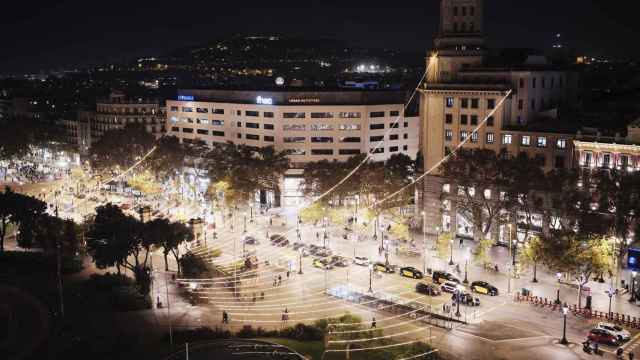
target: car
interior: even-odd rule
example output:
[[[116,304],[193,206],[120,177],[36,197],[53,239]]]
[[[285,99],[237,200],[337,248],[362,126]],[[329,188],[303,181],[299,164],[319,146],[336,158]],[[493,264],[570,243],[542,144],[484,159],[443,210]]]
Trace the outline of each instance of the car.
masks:
[[[339,267],[346,267],[350,264],[349,263],[348,259],[342,256],[341,256],[336,255],[331,257],[330,262],[333,265]]]
[[[315,267],[327,270],[333,269],[333,265],[326,259],[314,259],[312,265]]]
[[[464,287],[463,287],[459,284],[453,281],[446,281],[442,284],[441,285],[441,289],[443,292],[454,293],[460,290],[460,291],[464,291]]]
[[[288,246],[289,244],[289,242],[287,238],[282,235],[275,234],[270,237],[271,243],[272,245],[280,247]]]
[[[244,244],[249,245],[258,245],[259,243],[259,242],[255,237],[251,236],[246,236],[244,239]]]
[[[451,281],[460,284],[460,280],[455,276],[454,275],[447,272],[441,271],[434,271],[432,275],[432,280],[436,283],[442,284],[448,281]]]
[[[301,242],[294,242],[293,245],[293,250],[297,251],[300,248],[304,248],[305,246],[305,244]]]
[[[451,297],[453,304],[456,304],[459,298],[460,304],[470,306],[480,306],[480,301],[478,297],[474,298],[471,294],[466,292],[461,292],[463,293],[456,293],[452,294],[452,297]]]
[[[588,335],[588,339],[594,342],[612,345],[616,347],[619,343],[619,340],[617,336],[607,330],[601,329],[596,328],[591,330]]]
[[[376,262],[373,266],[373,270],[375,271],[387,273],[393,273],[395,272],[395,268],[391,265],[388,265],[382,262]]]
[[[308,250],[309,254],[314,255],[315,255],[320,248],[322,247],[312,244],[308,246]]]
[[[367,266],[370,264],[370,260],[366,257],[356,256],[354,259],[354,264],[362,266]]]
[[[601,322],[599,322],[596,327],[596,329],[601,329],[606,330],[618,337],[619,341],[626,341],[630,339],[631,338],[630,333],[630,332],[619,326],[611,323]]]
[[[422,294],[432,296],[437,296],[441,295],[441,291],[436,285],[419,282],[416,286],[416,292]]]
[[[413,267],[404,267],[400,269],[399,274],[400,276],[413,278],[414,279],[421,279],[424,277],[422,272],[419,270]]]
[[[333,253],[330,249],[326,248],[319,248],[315,253],[314,255],[318,257],[324,257],[322,258],[330,257]]]
[[[494,286],[484,281],[475,281],[471,283],[470,290],[473,292],[475,292],[492,296],[496,296],[499,294],[498,289]]]

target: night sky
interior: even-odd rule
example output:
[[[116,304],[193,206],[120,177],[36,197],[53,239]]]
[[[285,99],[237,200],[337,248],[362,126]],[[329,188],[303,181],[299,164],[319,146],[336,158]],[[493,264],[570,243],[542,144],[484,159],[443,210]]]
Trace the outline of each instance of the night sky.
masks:
[[[137,56],[157,54],[167,50],[204,43],[217,38],[235,34],[274,34],[309,37],[327,37],[345,40],[356,46],[395,48],[425,53],[431,46],[438,20],[439,0],[402,1],[262,0],[226,1],[222,0],[165,2],[140,0],[102,0],[60,0],[56,1],[11,1],[3,4],[0,26],[0,73],[21,72],[130,59]],[[640,54],[637,37],[639,27],[635,12],[628,8],[629,1],[569,0],[485,0],[485,19],[491,47],[523,47],[548,48],[556,32],[562,33],[565,42],[581,53],[620,58],[637,58]]]

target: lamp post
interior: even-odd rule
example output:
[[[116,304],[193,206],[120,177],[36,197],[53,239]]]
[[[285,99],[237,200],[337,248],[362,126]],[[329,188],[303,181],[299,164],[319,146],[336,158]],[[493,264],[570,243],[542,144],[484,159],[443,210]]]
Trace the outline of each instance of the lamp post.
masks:
[[[561,344],[565,345],[569,344],[568,343],[566,336],[566,320],[568,311],[568,307],[566,305],[562,307],[563,317],[563,336],[560,342]]]
[[[450,265],[454,265],[453,258],[453,244],[454,242],[452,238],[450,241],[450,259],[448,264]]]
[[[423,236],[423,274],[427,274],[427,255],[426,234],[426,212],[422,210],[421,214],[423,218],[423,224],[422,228]]]
[[[507,266],[507,276],[508,282],[507,293],[510,294],[511,292],[511,265],[508,261]]]
[[[327,241],[326,226],[323,226],[323,246],[326,250],[327,246]]]
[[[372,280],[373,264],[369,264],[369,290],[368,288],[369,293],[371,293],[373,292],[372,287]]]
[[[557,297],[555,301],[556,304],[560,304],[561,303],[560,298],[560,281],[562,274],[560,272],[556,273],[558,287],[557,285]]]
[[[456,292],[457,308],[455,316],[459,318],[461,316],[460,309],[460,289],[458,288],[457,287]]]
[[[384,247],[384,227],[381,223],[380,225],[381,241],[381,246]]]
[[[385,265],[388,266],[389,266],[389,242],[388,240],[384,242],[385,256]]]
[[[299,251],[299,269],[298,274],[302,275],[303,274],[302,267],[302,262],[303,248],[299,248],[298,253]]]
[[[246,211],[244,214],[243,212],[243,216],[244,224],[243,233],[247,233],[247,216]]]
[[[468,263],[470,256],[470,254],[469,247],[466,248],[465,257],[465,276],[463,282],[464,284],[468,284]]]
[[[632,286],[631,289],[631,296],[630,301],[632,301],[632,302],[636,300],[635,291],[635,280],[637,273],[636,271],[632,271],[632,277],[631,282]]]
[[[613,288],[610,287],[608,291],[607,290],[607,294],[609,298],[608,315],[610,318],[612,315],[611,309],[612,303],[612,299],[614,292]]]

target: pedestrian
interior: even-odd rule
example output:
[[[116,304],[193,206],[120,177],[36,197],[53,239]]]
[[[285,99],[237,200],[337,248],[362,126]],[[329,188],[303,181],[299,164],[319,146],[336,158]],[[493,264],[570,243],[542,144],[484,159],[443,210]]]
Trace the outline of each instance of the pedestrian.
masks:
[[[252,301],[255,305],[256,299],[256,293],[254,292],[253,294]]]
[[[269,220],[269,225],[271,226],[273,224],[273,220],[271,217]]]
[[[227,312],[223,310],[222,319],[223,317],[223,324],[228,324],[228,314]]]
[[[275,275],[274,278],[273,287],[276,287],[277,285],[277,278]]]
[[[376,318],[374,317],[373,316],[371,324],[371,328],[376,328]]]
[[[264,300],[265,295],[263,291],[262,291],[260,295],[260,299],[263,300]]]
[[[319,232],[316,232],[316,239],[319,240]]]
[[[629,352],[628,356],[629,360],[633,360],[634,358],[634,354],[633,352]]]
[[[281,275],[278,275],[278,286],[279,286],[281,285],[282,277]]]
[[[446,304],[443,303],[443,313],[446,313]]]
[[[288,280],[290,276],[290,271],[288,270],[286,274],[287,278]]]
[[[462,238],[460,238],[459,241],[459,248],[463,248],[464,242],[463,244],[464,239]]]

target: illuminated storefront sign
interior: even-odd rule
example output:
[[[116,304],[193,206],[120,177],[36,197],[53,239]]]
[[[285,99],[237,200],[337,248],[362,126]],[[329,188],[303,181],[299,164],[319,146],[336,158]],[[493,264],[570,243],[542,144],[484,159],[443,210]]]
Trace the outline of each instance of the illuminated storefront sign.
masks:
[[[267,105],[273,105],[273,101],[272,98],[267,98],[260,96],[259,95],[256,99],[256,103],[258,104]]]
[[[182,101],[192,101],[194,100],[194,96],[188,95],[178,95],[178,96],[177,100]]]

